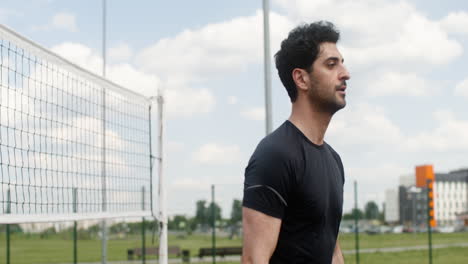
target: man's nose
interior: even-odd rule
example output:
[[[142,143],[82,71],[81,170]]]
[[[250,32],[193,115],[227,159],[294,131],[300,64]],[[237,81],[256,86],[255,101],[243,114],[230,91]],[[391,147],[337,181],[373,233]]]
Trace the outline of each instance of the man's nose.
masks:
[[[343,68],[340,74],[339,79],[342,80],[349,80],[351,77],[349,72],[345,66],[343,66]]]

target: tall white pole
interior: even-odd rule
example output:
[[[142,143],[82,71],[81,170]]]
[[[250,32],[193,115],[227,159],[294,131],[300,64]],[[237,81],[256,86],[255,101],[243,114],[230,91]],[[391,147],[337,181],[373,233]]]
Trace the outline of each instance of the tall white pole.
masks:
[[[263,13],[264,35],[264,67],[265,89],[265,109],[266,131],[267,135],[272,132],[272,115],[271,82],[271,68],[270,47],[269,24],[269,0],[263,0]]]
[[[102,121],[103,125],[102,152],[103,161],[102,174],[102,209],[104,213],[107,210],[106,205],[107,201],[106,196],[107,196],[106,191],[106,122],[106,101],[105,88],[103,87],[102,97],[103,111],[102,115],[103,117]],[[102,74],[105,79],[106,75],[106,0],[102,0],[102,9],[103,13],[102,20],[102,55],[103,57]],[[102,219],[102,224],[101,259],[101,264],[107,264],[107,230],[106,219]]]
[[[102,5],[103,3],[103,12],[102,31],[102,47],[103,65],[102,72],[103,77],[106,77],[106,0],[103,0]]]
[[[166,196],[166,190],[164,178],[163,169],[165,165],[164,144],[164,133],[165,129],[164,120],[164,98],[161,90],[159,90],[158,99],[159,125],[159,141],[158,139],[159,155],[159,208],[160,235],[159,242],[160,240],[159,253],[159,264],[168,264],[168,247],[167,240],[168,242],[167,231],[167,219]]]

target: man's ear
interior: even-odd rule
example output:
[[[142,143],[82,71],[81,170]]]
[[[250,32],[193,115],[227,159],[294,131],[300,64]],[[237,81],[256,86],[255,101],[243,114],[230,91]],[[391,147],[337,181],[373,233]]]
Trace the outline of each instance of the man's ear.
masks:
[[[292,74],[293,81],[295,82],[297,88],[301,90],[306,91],[309,89],[310,80],[308,72],[303,69],[298,68],[294,68],[296,69],[293,69]]]

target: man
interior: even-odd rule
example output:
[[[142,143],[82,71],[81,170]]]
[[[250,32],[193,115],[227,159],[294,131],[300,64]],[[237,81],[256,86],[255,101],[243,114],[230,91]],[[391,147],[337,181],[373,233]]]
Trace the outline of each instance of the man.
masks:
[[[322,21],[300,26],[292,30],[282,43],[281,48],[275,56],[279,76],[288,93],[292,103],[292,111],[290,117],[276,130],[262,140],[253,154],[245,171],[243,210],[243,233],[244,237],[242,263],[246,264],[285,263],[328,263],[338,264],[344,261],[337,238],[342,213],[344,174],[343,166],[339,156],[323,139],[330,121],[335,112],[345,107],[346,81],[351,78],[343,63],[343,58],[336,46],[340,34],[332,23]]]

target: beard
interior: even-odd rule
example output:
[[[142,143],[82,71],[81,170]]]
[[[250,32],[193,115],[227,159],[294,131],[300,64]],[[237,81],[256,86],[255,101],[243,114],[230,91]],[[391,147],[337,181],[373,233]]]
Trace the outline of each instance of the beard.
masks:
[[[310,102],[318,111],[332,114],[332,115],[346,106],[346,102],[344,98],[345,95],[337,94],[337,90],[343,85],[346,85],[346,83],[344,80],[340,85],[335,86],[331,92],[328,88],[319,88],[319,86],[313,83],[308,91],[308,98]]]

